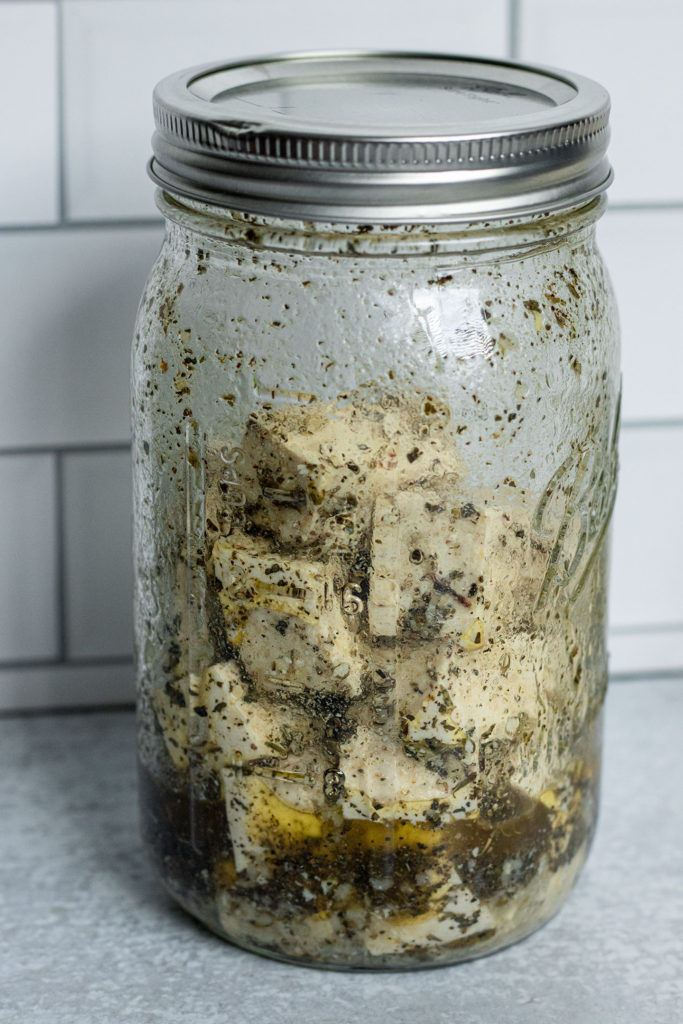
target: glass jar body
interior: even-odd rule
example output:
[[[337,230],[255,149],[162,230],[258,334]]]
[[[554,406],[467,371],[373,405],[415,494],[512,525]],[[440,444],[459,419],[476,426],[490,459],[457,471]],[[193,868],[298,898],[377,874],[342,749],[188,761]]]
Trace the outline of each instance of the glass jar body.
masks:
[[[400,968],[451,963],[507,945],[538,927],[562,904],[585,858],[596,823],[601,709],[606,679],[605,627],[607,532],[615,488],[619,385],[616,312],[593,232],[598,206],[528,224],[458,228],[295,225],[183,206],[161,197],[169,229],[139,310],[133,366],[136,586],[140,753],[144,831],[166,886],[182,905],[227,939],[278,958],[333,967]]]

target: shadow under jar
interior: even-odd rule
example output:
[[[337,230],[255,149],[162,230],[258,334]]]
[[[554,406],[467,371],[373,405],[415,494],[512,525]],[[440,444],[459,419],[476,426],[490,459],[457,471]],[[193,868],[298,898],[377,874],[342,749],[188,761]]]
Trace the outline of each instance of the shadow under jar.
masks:
[[[167,234],[140,305],[133,363],[136,594],[141,782],[144,833],[165,885],[182,905],[220,935],[246,948],[297,963],[342,968],[408,968],[452,963],[494,950],[529,934],[560,908],[585,860],[596,821],[604,688],[607,531],[615,493],[619,396],[617,320],[612,293],[594,237],[611,172],[605,158],[608,99],[599,85],[566,73],[440,55],[301,55],[179,73],[157,86],[153,173]]]

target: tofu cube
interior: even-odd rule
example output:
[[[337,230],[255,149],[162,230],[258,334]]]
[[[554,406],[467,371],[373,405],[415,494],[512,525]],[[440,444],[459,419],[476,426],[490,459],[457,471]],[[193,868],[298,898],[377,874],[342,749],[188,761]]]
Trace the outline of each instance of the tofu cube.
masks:
[[[215,543],[212,558],[215,575],[222,585],[219,596],[225,617],[228,639],[238,650],[248,673],[261,686],[334,691],[354,696],[360,692],[364,666],[357,640],[342,611],[334,565],[276,555],[261,540],[243,535],[232,535]]]
[[[409,395],[398,405],[386,407],[372,401],[348,403],[317,403],[261,411],[249,426],[242,445],[242,482],[250,517],[259,528],[270,530],[281,544],[316,545],[327,550],[344,550],[368,529],[374,499],[382,490],[398,488],[435,473],[453,472],[457,467],[453,444],[445,428],[448,420],[447,407]]]
[[[483,575],[486,553],[486,516],[472,505],[458,500],[452,493],[453,480],[444,480],[439,488],[416,485],[406,490],[380,496],[375,503],[372,530],[372,573],[368,606],[369,629],[372,636],[392,638],[400,636],[402,640],[431,640],[442,636],[461,637],[477,623],[484,600]]]

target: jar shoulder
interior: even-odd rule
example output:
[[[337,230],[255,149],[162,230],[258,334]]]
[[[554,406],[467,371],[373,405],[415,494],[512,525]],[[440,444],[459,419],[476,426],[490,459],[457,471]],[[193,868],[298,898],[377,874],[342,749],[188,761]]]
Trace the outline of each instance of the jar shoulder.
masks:
[[[375,333],[377,318],[401,322],[403,329],[433,311],[456,324],[478,303],[487,318],[512,319],[519,311],[549,313],[546,332],[558,338],[564,332],[556,331],[573,319],[578,333],[589,315],[616,333],[617,317],[613,287],[592,230],[527,253],[513,255],[502,244],[498,254],[482,253],[376,257],[365,254],[281,252],[225,242],[217,245],[213,238],[169,232],[148,278],[138,314],[136,333],[163,347],[183,343],[185,330],[209,333],[218,330],[246,336],[254,343],[275,331],[275,337],[294,330],[299,336],[333,330],[337,323],[351,336],[348,320],[355,314],[354,335],[361,340]]]

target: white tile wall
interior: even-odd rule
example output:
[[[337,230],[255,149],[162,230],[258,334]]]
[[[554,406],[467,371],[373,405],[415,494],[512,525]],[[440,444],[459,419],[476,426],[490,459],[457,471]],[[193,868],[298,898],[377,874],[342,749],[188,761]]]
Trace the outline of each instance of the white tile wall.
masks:
[[[132,644],[132,594],[131,461],[129,452],[88,453],[75,452],[63,456],[65,609],[66,619],[66,654],[72,660],[130,655]]]
[[[680,511],[683,507],[683,425],[673,428],[627,428],[622,431],[620,448],[621,474],[613,531],[611,610],[611,622],[621,630],[677,625],[683,629],[683,532],[680,528]],[[683,667],[683,645],[680,662]]]
[[[6,662],[50,659],[58,656],[60,643],[57,602],[58,593],[55,494],[55,460],[53,455],[0,455],[0,564],[2,568],[0,592],[0,660]]]
[[[0,708],[107,704],[131,700],[128,367],[130,334],[140,291],[162,237],[144,168],[150,150],[152,85],[165,73],[193,63],[291,48],[363,46],[424,48],[505,56],[513,49],[525,59],[571,67],[602,79],[614,97],[612,157],[618,171],[611,206],[599,234],[620,301],[624,341],[624,417],[621,487],[615,517],[611,619],[612,669],[622,674],[683,669],[683,543],[677,515],[683,503],[683,341],[676,313],[683,254],[677,241],[683,230],[683,137],[677,129],[683,77],[678,54],[683,27],[683,6],[662,0],[577,0],[568,6],[541,0],[346,0],[342,5],[310,0],[53,0],[0,0],[0,117],[6,142],[0,162],[0,356],[3,368],[0,415]]]
[[[506,42],[506,0],[449,0],[421,0],[418,14],[414,0],[346,0],[342,3],[325,3],[318,0],[295,0],[263,2],[192,0],[63,0],[64,15],[68,214],[80,218],[153,216],[153,192],[144,170],[150,154],[152,88],[158,79],[177,69],[213,60],[286,50],[355,47],[436,49],[504,55]]]
[[[671,0],[574,0],[570,3],[553,3],[546,0],[520,0],[519,55],[522,59],[572,69],[601,81],[611,93],[613,105],[611,155],[617,174],[611,193],[614,201],[660,201],[683,200],[683,176],[680,171],[683,158],[683,135],[680,130],[682,76],[681,71],[681,37],[683,30],[683,12],[680,4]]]
[[[626,628],[613,630],[610,635],[610,671],[613,677],[621,678],[676,674],[680,674],[683,663],[683,625],[673,625],[647,629],[630,630]]]
[[[57,33],[56,4],[44,2],[2,2],[0,6],[0,120],[3,142],[0,170],[0,223],[11,224],[55,222],[58,216],[58,184]]]
[[[0,406],[0,447],[28,445],[61,445],[125,440],[130,435],[128,410],[130,345],[136,311],[144,282],[161,243],[162,228],[80,229],[0,233],[0,340],[5,388]]]
[[[627,420],[683,419],[683,322],[679,312],[682,264],[680,239],[683,235],[683,210],[629,210],[615,209],[608,211],[599,226],[599,241],[613,280],[619,305],[622,332],[623,400],[623,416]]]

